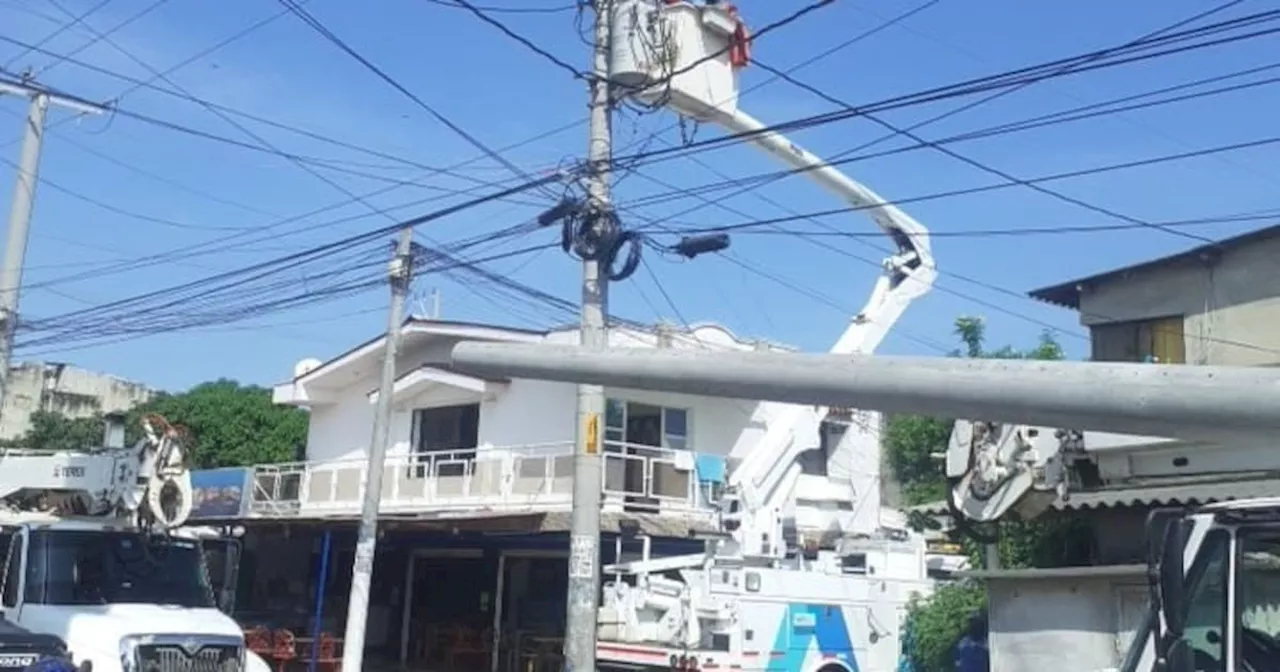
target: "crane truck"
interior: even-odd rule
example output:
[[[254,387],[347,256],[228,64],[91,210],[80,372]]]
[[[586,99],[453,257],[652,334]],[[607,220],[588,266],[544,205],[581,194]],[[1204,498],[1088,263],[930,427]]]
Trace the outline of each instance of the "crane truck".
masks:
[[[221,610],[211,589],[205,557],[206,545],[235,541],[202,540],[181,529],[191,512],[192,494],[182,432],[154,414],[142,419],[145,437],[132,447],[125,446],[123,420],[109,417],[102,447],[76,451],[0,450],[0,559],[5,560],[0,578],[0,642],[7,638],[57,638],[81,670],[100,672],[268,671],[268,665],[247,649],[239,625]]]

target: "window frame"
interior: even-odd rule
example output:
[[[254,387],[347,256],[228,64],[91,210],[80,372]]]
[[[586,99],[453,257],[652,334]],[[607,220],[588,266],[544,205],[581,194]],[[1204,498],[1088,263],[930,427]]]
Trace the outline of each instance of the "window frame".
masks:
[[[0,570],[0,613],[22,606],[25,577],[24,558],[23,552],[26,547],[26,542],[23,532],[23,528],[19,526],[0,526],[0,535],[8,538],[3,545],[3,565]],[[17,549],[17,580],[16,585],[12,590],[13,600],[10,604],[10,590],[9,583],[13,573],[9,567],[15,558],[15,545]]]
[[[1231,658],[1233,670],[1243,670],[1242,648],[1239,644],[1243,642],[1243,629],[1245,601],[1237,598],[1246,592],[1241,584],[1244,574],[1243,554],[1245,550],[1245,544],[1241,542],[1256,532],[1263,532],[1274,535],[1275,528],[1257,525],[1239,527],[1235,529],[1235,545],[1232,552],[1234,569],[1231,589],[1232,599],[1231,612],[1233,619],[1231,643],[1233,647]]]
[[[1186,316],[1182,314],[1169,314],[1140,319],[1120,320],[1098,323],[1090,326],[1091,358],[1095,361],[1144,362],[1154,360],[1161,340],[1157,336],[1158,327],[1165,324],[1177,324],[1176,337],[1171,341],[1175,353],[1158,362],[1165,364],[1185,364],[1187,359],[1186,338]],[[1105,357],[1104,351],[1114,351],[1114,348],[1102,349],[1104,342],[1108,345],[1124,344],[1125,358]]]
[[[690,446],[692,435],[692,409],[680,406],[673,406],[612,396],[606,398],[605,421],[605,443],[628,447],[657,448],[675,451],[691,451]],[[634,447],[626,441],[626,426],[629,413],[629,407],[632,403],[659,408],[659,422],[660,446],[642,446],[637,443]],[[684,420],[683,434],[674,434],[669,431],[668,414],[672,412],[682,413]],[[616,405],[621,407],[621,425],[616,425],[611,422],[612,410]],[[679,437],[681,445],[673,447],[670,437]]]
[[[1220,615],[1222,626],[1219,634],[1223,669],[1237,669],[1231,662],[1236,654],[1235,637],[1234,601],[1235,591],[1235,557],[1238,547],[1235,534],[1225,528],[1213,528],[1206,533],[1195,561],[1187,574],[1184,584],[1186,589],[1188,611],[1193,604],[1195,590],[1206,573],[1212,560],[1213,545],[1221,542],[1223,561],[1221,571],[1224,575],[1221,580],[1223,597]],[[1187,614],[1188,623],[1190,614]]]

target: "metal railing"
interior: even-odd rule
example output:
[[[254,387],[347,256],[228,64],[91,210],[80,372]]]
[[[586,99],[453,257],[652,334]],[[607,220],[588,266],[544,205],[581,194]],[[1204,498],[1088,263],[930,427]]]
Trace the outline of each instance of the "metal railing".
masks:
[[[568,442],[510,447],[488,446],[443,452],[388,456],[383,477],[381,509],[382,513],[465,512],[515,513],[566,510],[571,506],[574,445]],[[249,515],[261,517],[305,517],[356,514],[361,504],[367,464],[363,458],[255,466]],[[606,441],[603,454],[605,508],[688,512],[701,509],[691,452]]]

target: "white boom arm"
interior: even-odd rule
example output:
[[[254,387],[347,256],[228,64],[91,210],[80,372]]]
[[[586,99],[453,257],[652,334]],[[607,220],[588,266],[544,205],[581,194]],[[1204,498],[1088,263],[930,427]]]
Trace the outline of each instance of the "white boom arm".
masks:
[[[726,5],[697,5],[687,2],[656,4],[650,0],[623,0],[615,6],[612,78],[639,98],[663,104],[682,116],[717,124],[732,134],[740,135],[858,209],[865,210],[892,241],[897,251],[888,258],[867,302],[830,350],[831,354],[869,354],[875,350],[912,301],[930,291],[937,273],[926,227],[872,191],[737,108],[738,86],[736,69],[742,65],[731,53],[732,41],[741,37],[739,19]],[[737,461],[728,477],[729,512],[725,521],[737,526],[746,553],[777,555],[781,541],[779,512],[784,499],[791,496],[800,470],[797,460],[801,452],[815,447],[802,439],[813,434],[829,410],[824,406],[802,406],[764,402],[755,417],[768,425],[764,437],[748,446],[739,446],[731,456]]]
[[[921,224],[867,188],[775,132],[764,130],[762,123],[740,111],[711,117],[732,133],[749,133],[752,143],[799,170],[857,208],[864,208],[895,244],[898,252],[884,261],[883,273],[876,281],[869,299],[828,352],[832,354],[872,354],[911,302],[929,292],[937,274],[930,248],[927,230]],[[777,545],[782,539],[777,514],[783,499],[791,496],[800,470],[798,460],[800,453],[815,446],[801,441],[808,428],[817,427],[830,409],[825,406],[801,406],[764,402],[761,410],[770,415],[764,437],[747,451],[730,475],[729,486],[739,496],[740,529],[751,536],[746,552],[764,551],[765,539]]]
[[[190,475],[185,464],[180,432],[158,415],[142,419],[146,436],[133,448],[123,447],[123,430],[119,427],[115,439],[108,439],[104,447],[79,451],[47,451],[12,449],[0,451],[0,502],[9,509],[50,511],[63,515],[119,516],[143,526],[173,529],[186,522],[192,507]]]

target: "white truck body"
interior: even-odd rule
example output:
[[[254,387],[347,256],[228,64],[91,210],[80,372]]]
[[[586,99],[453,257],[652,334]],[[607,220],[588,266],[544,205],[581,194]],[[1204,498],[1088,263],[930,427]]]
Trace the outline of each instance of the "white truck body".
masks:
[[[598,655],[602,669],[682,668],[686,669],[891,671],[898,666],[900,624],[910,599],[930,595],[934,583],[926,578],[926,558],[921,546],[907,541],[869,540],[839,553],[821,551],[812,559],[795,558],[792,566],[766,567],[748,565],[717,553],[656,560],[648,564],[646,573],[633,573],[628,565],[605,568],[615,576],[606,585],[599,620]]]
[[[22,515],[0,515],[0,534],[8,539],[9,554],[5,559],[1,613],[8,624],[32,633],[55,635],[63,640],[78,666],[89,660],[96,672],[123,672],[146,669],[147,663],[163,661],[163,670],[203,670],[210,661],[226,666],[218,669],[265,672],[270,666],[246,649],[241,627],[219,609],[205,574],[203,552],[199,541],[181,536],[154,538],[150,559],[140,552],[144,536],[140,530],[95,519],[54,518]],[[97,564],[103,580],[97,581],[82,575],[88,563]],[[84,551],[98,556],[75,556]]]
[[[109,418],[104,446],[64,452],[0,450],[0,612],[8,629],[61,638],[76,665],[99,672],[267,672],[269,665],[247,650],[240,626],[221,610],[209,580],[204,544],[218,543],[181,530],[192,508],[191,487],[181,448],[182,432],[155,415],[143,419],[148,437],[133,448],[123,447],[123,426],[116,417]]]

